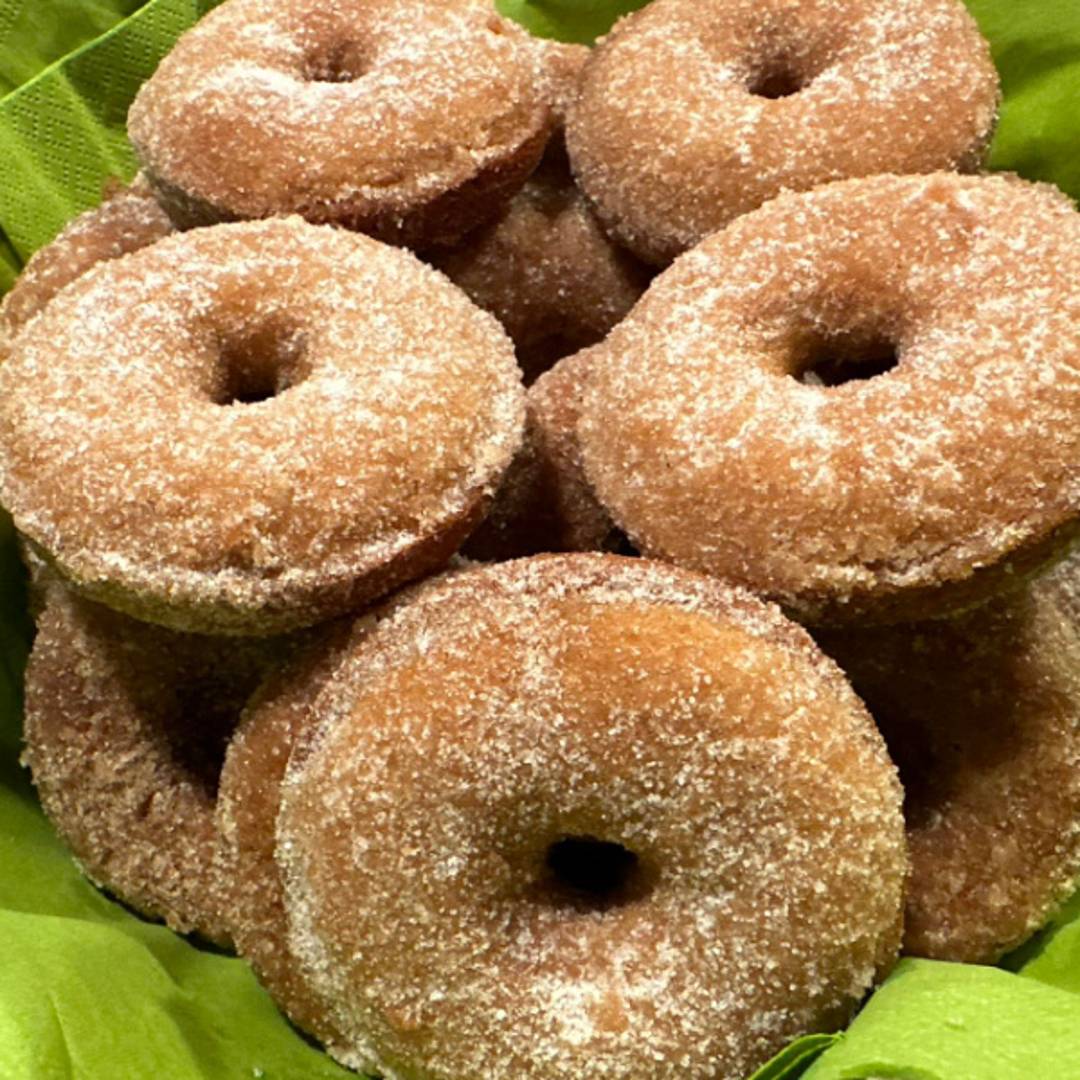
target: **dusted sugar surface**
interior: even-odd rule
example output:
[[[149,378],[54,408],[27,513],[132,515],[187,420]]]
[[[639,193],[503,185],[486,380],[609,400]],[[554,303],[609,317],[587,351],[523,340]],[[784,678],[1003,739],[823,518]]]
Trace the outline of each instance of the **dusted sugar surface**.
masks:
[[[130,188],[118,190],[107,196],[101,205],[78,216],[49,244],[34,254],[13,287],[0,302],[0,358],[23,326],[50,302],[59,291],[99,262],[117,258],[155,242],[173,231],[169,218],[150,193],[143,178],[137,177]]]
[[[954,619],[926,621],[912,625],[820,633],[819,642],[840,663],[873,714],[900,769],[912,865],[906,905],[905,951],[914,955],[972,963],[992,963],[1030,937],[1074,891],[1080,877],[1080,621],[1069,605],[1080,581],[1080,559],[1075,554],[1030,585]]]
[[[131,613],[181,629],[270,634],[354,609],[400,583],[445,563],[483,511],[520,442],[525,398],[510,343],[501,329],[443,277],[405,252],[355,234],[290,219],[198,229],[96,268],[66,290],[21,335],[0,376],[0,495],[19,526],[80,590]]]
[[[575,173],[610,233],[645,259],[663,264],[727,223],[786,190],[807,190],[828,181],[885,173],[927,173],[939,170],[974,170],[982,161],[994,126],[999,96],[998,80],[987,45],[960,0],[656,0],[622,21],[596,50],[585,71],[578,105],[570,111],[568,137]]]
[[[517,26],[474,0],[227,0],[181,38],[133,103],[127,123],[135,150],[173,213],[188,223],[296,212],[311,220],[337,222],[407,243],[451,241],[497,211],[500,199],[520,186],[539,158],[552,119],[545,95],[544,47]]]
[[[311,983],[332,1004],[342,1042],[329,1048],[340,1060],[395,1080],[498,1080],[665,1077],[739,1080],[798,1032],[839,1026],[895,955],[906,863],[899,785],[883,744],[839,671],[776,609],[706,578],[645,561],[580,555],[543,557],[465,572],[402,603],[350,656],[316,701],[317,736],[286,776],[278,832],[292,947]],[[568,841],[620,851],[621,874],[605,884],[581,880],[554,856]]]
[[[227,741],[247,699],[263,676],[287,655],[290,643],[280,640],[241,641],[175,633],[138,622],[74,596],[53,580],[44,586],[46,598],[26,676],[26,757],[45,811],[89,877],[147,916],[164,919],[177,932],[194,931],[217,944],[230,944],[230,878],[222,859],[215,814],[218,774]]]
[[[600,348],[589,380],[579,430],[588,478],[601,501],[641,551],[742,583],[810,622],[899,621],[970,605],[1041,565],[1074,532],[1080,497],[1080,216],[1057,190],[1004,177],[938,176],[855,180],[778,198],[677,260]]]
[[[525,434],[523,444],[504,478],[488,516],[464,546],[464,555],[481,560],[500,560],[547,552],[617,550],[623,538],[593,493],[586,478],[576,431],[585,383],[595,350],[588,349],[563,359],[534,383],[527,393]]]

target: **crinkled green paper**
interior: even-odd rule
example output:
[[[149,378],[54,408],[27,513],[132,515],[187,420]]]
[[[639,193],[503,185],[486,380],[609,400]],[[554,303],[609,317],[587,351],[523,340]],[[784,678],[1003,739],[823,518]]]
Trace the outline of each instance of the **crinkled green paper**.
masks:
[[[8,523],[0,520],[0,1080],[328,1080],[348,1076],[283,1022],[241,961],[204,949],[136,918],[86,883],[40,813],[26,777],[18,765],[21,672],[29,636],[22,582]],[[128,177],[135,166],[123,132],[127,102],[178,33],[215,3],[205,0],[0,0],[0,292],[9,284],[20,263],[77,212],[97,201],[109,176]],[[801,1039],[759,1072],[755,1080],[867,1080],[1080,1080],[1080,896],[1046,930],[997,969],[908,960],[902,963],[845,1034]],[[1080,197],[1080,4],[1075,0],[968,0],[993,45],[1007,97],[991,163],[1057,184]],[[588,41],[641,0],[498,0],[498,7],[542,35]]]

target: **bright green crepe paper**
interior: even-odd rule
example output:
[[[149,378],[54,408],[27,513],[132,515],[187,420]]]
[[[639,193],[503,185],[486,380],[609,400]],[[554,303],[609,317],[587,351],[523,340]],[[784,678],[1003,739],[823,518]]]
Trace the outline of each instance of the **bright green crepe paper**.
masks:
[[[0,0],[0,97],[27,81],[51,64],[102,34],[139,8],[146,0],[50,0],[45,18],[42,13],[45,6],[41,0]]]
[[[146,925],[84,881],[38,808],[26,778],[17,765],[19,697],[27,637],[22,581],[7,522],[0,522],[0,648],[0,1076],[5,1080],[228,1080],[321,1080],[349,1076],[288,1029],[241,961],[198,948],[161,927]],[[1009,960],[1019,975],[988,968],[905,960],[844,1036],[809,1036],[794,1043],[758,1073],[754,1080],[861,1080],[868,1075],[915,1080],[1074,1080],[1080,1073],[1080,897],[1048,931]],[[128,101],[179,32],[212,6],[215,0],[151,0],[131,18],[0,102],[0,292],[9,284],[15,266],[80,210],[96,202],[109,176],[130,176],[134,164],[122,130]],[[1054,182],[1080,196],[1080,7],[1072,1],[968,0],[994,46],[1007,97],[992,164]],[[499,0],[499,8],[545,36],[588,41],[641,0]],[[48,63],[61,38],[40,39],[23,69],[5,62],[4,47],[26,32],[22,2],[0,0],[0,83]],[[25,0],[25,8],[61,20],[73,5],[81,10],[65,32],[84,35],[135,0]]]

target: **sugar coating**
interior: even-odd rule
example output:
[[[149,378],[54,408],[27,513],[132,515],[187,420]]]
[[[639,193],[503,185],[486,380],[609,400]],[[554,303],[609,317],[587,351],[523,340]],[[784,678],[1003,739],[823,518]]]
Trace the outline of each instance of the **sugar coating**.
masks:
[[[246,641],[179,634],[141,623],[76,597],[52,579],[43,585],[45,602],[26,675],[25,764],[29,766],[45,811],[88,877],[145,915],[162,919],[177,932],[195,932],[220,945],[230,944],[229,876],[223,863],[215,817],[217,775],[225,745],[247,699],[262,677],[286,656],[291,644],[281,639]]]
[[[287,0],[227,0],[185,34],[141,89],[129,112],[128,129],[135,149],[171,212],[186,224],[296,212],[311,220],[338,222],[402,243],[451,242],[499,209],[501,200],[518,188],[538,161],[552,119],[542,91],[544,47],[515,25],[474,0]]]
[[[779,602],[807,622],[904,621],[970,605],[1046,562],[1075,530],[1080,490],[1080,216],[1057,190],[1005,177],[937,176],[854,180],[775,200],[697,246],[657,280],[633,312],[599,348],[588,383],[579,434],[589,481],[599,498],[641,551],[731,579]],[[899,363],[884,374],[831,387],[796,378],[822,353],[841,356],[855,372],[864,350],[882,341],[896,348]]]
[[[0,377],[0,496],[21,529],[81,591],[134,614],[178,629],[269,634],[355,609],[398,584],[444,564],[483,512],[520,441],[525,398],[510,342],[498,325],[444,278],[407,253],[358,235],[292,218],[198,229],[97,267],[67,289],[20,335]]]
[[[480,306],[496,316],[514,341],[519,362],[529,383],[560,358],[599,341],[622,319],[643,292],[652,274],[640,261],[610,242],[571,175],[561,125],[567,102],[575,97],[578,74],[590,51],[584,47],[564,46],[557,65],[553,59],[549,96],[561,126],[549,142],[542,162],[498,219],[469,234],[459,247],[433,254],[432,260]]]
[[[839,1026],[896,953],[906,860],[898,780],[867,714],[840,674],[776,609],[709,579],[646,561],[578,554],[535,558],[461,573],[401,604],[349,656],[315,702],[315,737],[287,771],[277,832],[291,942],[305,978],[332,1011],[342,1041],[328,1048],[341,1062],[395,1080],[514,1080],[595,1077],[741,1078],[798,1032]],[[544,866],[549,845],[570,835],[621,843],[640,859],[638,884],[608,904],[593,904],[555,881]]]
[[[585,71],[578,104],[569,111],[568,142],[575,173],[610,233],[645,259],[662,265],[712,232],[784,191],[804,191],[826,182],[881,173],[922,173],[958,169],[971,172],[981,164],[995,124],[1000,88],[988,45],[960,0],[656,0],[620,22],[596,50]]]
[[[839,662],[870,709],[898,765],[905,790],[905,811],[912,868],[906,904],[904,952],[937,959],[991,964],[1032,936],[1073,892],[1080,877],[1080,620],[1069,604],[1080,580],[1080,559],[1075,554],[1033,583],[954,619],[925,621],[914,625],[818,633],[819,643]]]
[[[484,561],[495,561],[547,552],[617,550],[623,539],[586,480],[577,433],[584,388],[594,350],[588,349],[562,359],[528,388],[524,441],[501,485],[488,516],[462,549],[466,556]]]

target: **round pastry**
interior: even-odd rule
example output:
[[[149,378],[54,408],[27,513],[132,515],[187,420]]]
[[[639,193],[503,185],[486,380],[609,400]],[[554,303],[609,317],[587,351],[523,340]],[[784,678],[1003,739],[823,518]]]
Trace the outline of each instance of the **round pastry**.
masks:
[[[529,383],[562,357],[598,342],[625,316],[644,290],[651,275],[644,265],[608,240],[571,175],[561,128],[551,139],[540,166],[511,201],[501,218],[470,234],[459,247],[433,255],[430,260],[466,292],[478,305],[496,316],[515,343],[518,360]],[[567,53],[551,91],[561,121],[566,100],[574,95],[578,70],[590,51],[580,47]]]
[[[704,242],[669,269],[600,348],[588,382],[579,432],[588,478],[599,499],[640,551],[739,582],[811,623],[897,622],[969,607],[1048,562],[1076,532],[1080,497],[1080,216],[1058,191],[1006,177],[880,177],[829,185],[811,193],[780,197]]]
[[[808,190],[828,181],[886,173],[927,173],[942,170],[975,171],[984,159],[996,117],[1000,89],[989,48],[960,0],[656,0],[625,20],[596,49],[584,72],[578,104],[569,112],[568,141],[575,174],[611,235],[644,259],[662,265],[706,236],[782,192]]]
[[[108,195],[101,205],[78,216],[49,244],[35,253],[26,265],[15,284],[0,303],[0,357],[10,348],[16,333],[64,287],[98,263],[145,247],[173,231],[168,217],[152,196],[141,175],[127,188],[121,188]]]
[[[178,634],[134,621],[77,597],[50,580],[26,676],[26,756],[43,808],[89,878],[143,914],[222,945],[230,944],[229,877],[222,863],[215,814],[217,779],[227,740],[250,693],[288,650],[283,641],[221,639]]]
[[[524,30],[474,0],[335,0],[226,0],[183,36],[136,96],[128,117],[129,136],[163,204],[181,227],[296,212],[312,221],[339,224],[410,246],[456,242],[471,228],[492,217],[535,168],[550,130],[551,114],[543,93],[543,50]]]
[[[521,440],[524,395],[510,343],[495,321],[442,277],[409,254],[362,236],[293,219],[216,226],[168,238],[122,260],[100,265],[62,292],[21,335],[0,376],[0,491],[18,526],[82,593],[138,617],[188,631],[270,634],[348,612],[401,583],[444,564],[479,520]]]
[[[314,739],[290,766],[283,789],[277,852],[285,878],[290,947],[343,1040],[329,1051],[354,1069],[429,1080],[648,1077],[688,1080],[746,1075],[797,1033],[839,1025],[895,955],[906,866],[900,788],[879,736],[838,670],[778,611],[710,579],[638,560],[582,555],[542,557],[462,573],[403,602],[347,659],[318,699]]]
[[[906,903],[904,950],[912,955],[989,965],[1030,937],[1072,893],[1080,879],[1080,628],[1065,596],[1080,577],[1080,561],[1074,556],[1032,584],[954,619],[927,621],[913,625],[820,633],[819,642],[841,664],[882,730],[905,787],[905,811],[912,868]]]
[[[627,541],[595,498],[585,476],[576,431],[587,374],[595,348],[566,357],[538,379],[527,393],[524,443],[506,474],[487,518],[465,544],[462,554],[481,561],[497,561],[546,552],[621,550]]]

